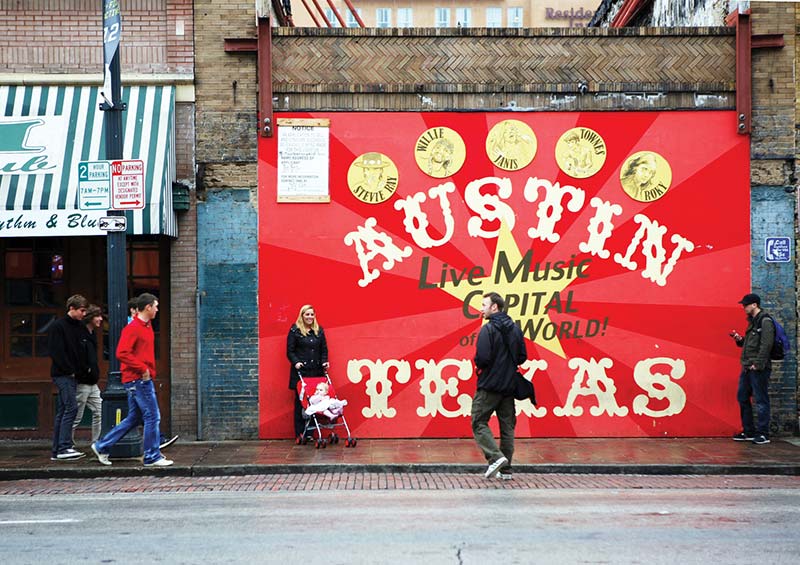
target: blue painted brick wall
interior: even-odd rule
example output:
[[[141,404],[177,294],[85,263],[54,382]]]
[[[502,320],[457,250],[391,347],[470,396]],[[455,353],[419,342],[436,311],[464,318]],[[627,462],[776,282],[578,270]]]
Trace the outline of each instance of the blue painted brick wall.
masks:
[[[792,261],[787,263],[766,263],[765,258],[765,237],[789,237],[794,247],[795,194],[786,192],[782,186],[753,186],[751,192],[751,258],[753,291],[762,297],[762,307],[776,317],[784,327],[793,347],[791,355],[782,362],[774,362],[770,388],[771,410],[771,434],[784,435],[798,432],[797,382],[797,312],[795,284],[795,250],[792,248]]]
[[[257,215],[248,190],[225,190],[207,193],[205,202],[198,202],[198,282],[201,294],[201,306],[199,311],[200,355],[198,388],[201,395],[202,439],[251,439],[257,437],[258,424],[257,253]]]

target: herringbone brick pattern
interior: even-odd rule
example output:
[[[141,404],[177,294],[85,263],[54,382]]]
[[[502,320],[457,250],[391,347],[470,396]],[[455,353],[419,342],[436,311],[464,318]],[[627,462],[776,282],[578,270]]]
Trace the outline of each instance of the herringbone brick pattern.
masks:
[[[276,92],[316,92],[384,93],[424,91],[443,92],[536,92],[573,90],[579,81],[584,81],[593,89],[601,88],[606,91],[679,91],[727,92],[735,89],[735,66],[734,37],[720,34],[613,36],[591,34],[563,36],[552,36],[440,35],[409,38],[398,34],[364,35],[290,35],[283,32],[274,36],[273,87]]]

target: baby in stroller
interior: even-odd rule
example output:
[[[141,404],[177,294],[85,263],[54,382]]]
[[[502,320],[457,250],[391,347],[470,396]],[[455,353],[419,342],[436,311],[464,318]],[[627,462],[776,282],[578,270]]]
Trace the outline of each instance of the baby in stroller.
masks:
[[[305,413],[310,416],[314,414],[321,414],[332,420],[334,420],[342,415],[344,407],[347,405],[347,400],[341,400],[333,398],[329,395],[330,388],[328,382],[321,382],[316,385],[315,393],[309,397],[309,405]]]

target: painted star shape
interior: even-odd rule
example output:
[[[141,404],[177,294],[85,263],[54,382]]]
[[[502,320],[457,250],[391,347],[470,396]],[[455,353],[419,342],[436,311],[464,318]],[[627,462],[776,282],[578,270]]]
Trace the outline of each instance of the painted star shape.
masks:
[[[515,280],[500,280],[495,284],[501,251],[505,253],[508,263],[512,268],[520,263],[522,255],[510,230],[504,224],[499,233],[492,266],[492,272],[486,277],[477,280],[480,284],[467,287],[448,281],[441,289],[462,301],[466,300],[469,294],[481,290],[473,295],[468,306],[480,312],[483,294],[494,291],[504,297],[515,295],[521,297],[516,305],[508,307],[507,313],[519,323],[525,334],[525,327],[535,328],[541,323],[540,328],[533,342],[538,345],[563,358],[566,357],[557,334],[551,339],[545,339],[543,329],[551,320],[546,306],[555,292],[561,292],[577,278],[577,271],[573,271],[573,276],[568,278],[566,274],[559,280],[534,281],[530,276],[526,282],[521,281],[523,277],[518,274]],[[522,295],[533,293],[544,293],[536,309],[536,297],[531,295],[524,310]]]

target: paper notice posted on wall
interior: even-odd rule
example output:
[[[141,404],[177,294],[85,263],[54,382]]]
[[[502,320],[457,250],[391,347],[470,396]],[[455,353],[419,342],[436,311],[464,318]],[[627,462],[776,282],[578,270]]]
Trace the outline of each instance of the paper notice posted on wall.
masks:
[[[330,156],[330,145],[329,141],[330,119],[277,119],[278,152],[277,167],[277,202],[330,202],[329,176]]]

